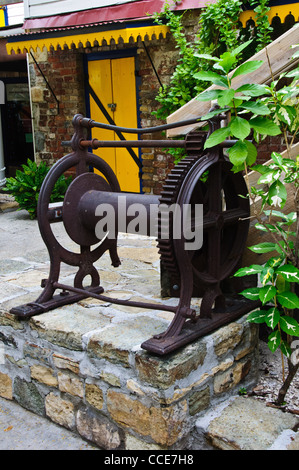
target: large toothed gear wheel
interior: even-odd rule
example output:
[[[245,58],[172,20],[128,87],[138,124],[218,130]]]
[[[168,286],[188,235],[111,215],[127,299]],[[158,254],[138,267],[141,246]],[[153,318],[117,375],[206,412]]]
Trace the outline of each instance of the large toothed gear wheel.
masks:
[[[192,266],[193,274],[193,294],[201,297],[206,291],[214,286],[231,275],[238,265],[240,257],[246,242],[248,231],[250,210],[247,196],[247,187],[242,174],[236,174],[231,171],[232,166],[226,157],[213,156],[211,151],[207,157],[203,150],[204,134],[192,133],[187,138],[187,150],[189,137],[195,150],[179,163],[169,174],[166,180],[161,193],[160,204],[203,204],[203,245],[199,250],[183,252],[182,247],[182,240],[173,239],[171,232],[169,239],[158,238],[158,245],[162,263],[170,278],[170,295],[175,295],[180,289],[182,272],[185,268],[187,256]],[[193,141],[197,141],[197,150],[195,145]]]

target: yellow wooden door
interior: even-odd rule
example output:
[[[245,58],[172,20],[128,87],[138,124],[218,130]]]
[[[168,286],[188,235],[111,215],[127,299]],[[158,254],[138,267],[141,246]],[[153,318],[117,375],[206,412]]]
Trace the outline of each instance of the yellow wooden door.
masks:
[[[125,58],[94,60],[88,62],[89,83],[92,88],[111,118],[117,126],[137,128],[137,106],[135,76],[135,62],[134,57],[127,57]],[[94,153],[101,157],[111,166],[117,177],[122,191],[135,192],[140,192],[139,168],[126,148],[102,148],[94,151]],[[90,117],[97,122],[108,123],[107,117],[103,113],[92,96],[90,94]],[[101,140],[120,140],[115,132],[108,130],[93,128],[91,137]],[[137,134],[122,134],[126,140],[134,140],[138,139]],[[136,155],[138,156],[138,149],[133,149]]]

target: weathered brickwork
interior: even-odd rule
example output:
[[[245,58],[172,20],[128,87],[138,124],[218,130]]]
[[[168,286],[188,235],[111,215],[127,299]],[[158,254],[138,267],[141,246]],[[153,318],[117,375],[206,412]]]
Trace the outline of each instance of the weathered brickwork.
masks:
[[[82,56],[77,50],[66,50],[48,52],[45,50],[35,53],[35,59],[39,66],[40,71],[29,54],[30,63],[29,67],[30,75],[30,86],[32,107],[34,134],[35,154],[37,162],[44,161],[51,165],[59,158],[70,150],[61,146],[61,142],[71,138],[73,131],[72,120],[74,115],[78,113],[85,114],[84,82]],[[54,97],[46,83],[45,77],[55,95]],[[59,101],[59,108],[55,98]]]

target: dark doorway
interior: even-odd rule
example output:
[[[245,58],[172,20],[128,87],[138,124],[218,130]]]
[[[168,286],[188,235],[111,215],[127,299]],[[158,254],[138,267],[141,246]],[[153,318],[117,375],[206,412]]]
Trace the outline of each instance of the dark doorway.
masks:
[[[28,84],[27,80],[21,79],[4,79],[5,87],[5,103],[2,107],[1,111],[3,136],[4,159],[6,170],[6,177],[15,176],[16,169],[20,169],[22,164],[26,163],[28,158],[34,161],[34,155],[32,131],[32,125],[30,101]]]

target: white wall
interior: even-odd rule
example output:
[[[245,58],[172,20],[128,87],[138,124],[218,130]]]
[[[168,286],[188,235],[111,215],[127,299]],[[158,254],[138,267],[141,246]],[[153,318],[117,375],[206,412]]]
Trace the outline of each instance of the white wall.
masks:
[[[8,23],[9,26],[19,24],[23,24],[24,20],[24,5],[22,1],[21,3],[9,4],[7,5]]]
[[[25,14],[25,18],[29,18],[49,16],[54,15],[73,12],[113,5],[117,4],[128,3],[128,0],[87,0],[83,2],[80,0],[24,0]],[[130,0],[133,1],[138,1],[136,0]]]

